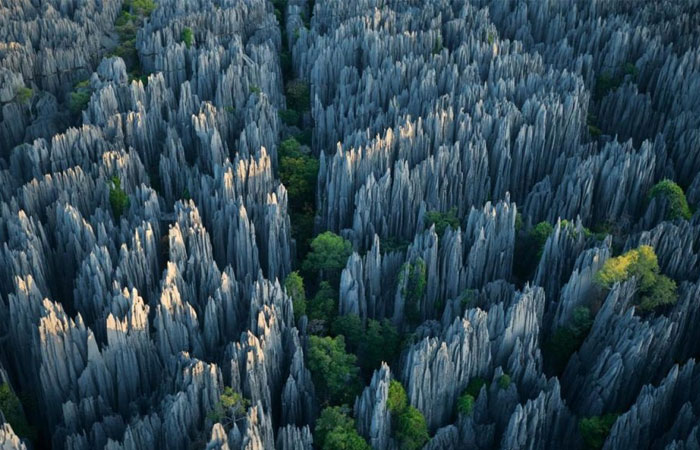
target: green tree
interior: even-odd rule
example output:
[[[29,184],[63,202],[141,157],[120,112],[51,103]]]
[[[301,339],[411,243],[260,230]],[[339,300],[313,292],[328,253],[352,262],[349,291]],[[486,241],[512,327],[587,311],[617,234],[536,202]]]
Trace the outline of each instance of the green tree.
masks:
[[[340,271],[344,268],[348,258],[352,253],[352,244],[340,236],[328,231],[315,237],[311,243],[311,250],[307,255],[302,267],[306,272],[320,272],[323,279],[324,275],[332,276],[334,275],[339,276]]]
[[[333,287],[326,280],[320,283],[318,291],[311,301],[307,303],[307,310],[309,319],[323,322],[324,326],[332,323],[338,309],[337,298],[337,293]]]
[[[344,339],[342,335],[334,338],[328,337],[322,337],[311,335],[309,341],[308,364],[315,387],[323,404],[351,403],[358,389],[358,375],[359,369],[356,365],[356,356],[346,352]]]
[[[74,114],[78,114],[84,110],[87,106],[91,97],[92,91],[88,88],[81,88],[76,91],[70,93],[69,102],[68,106],[70,111]]]
[[[586,418],[582,418],[579,422],[579,428],[585,444],[588,449],[597,450],[602,448],[609,434],[612,427],[617,419],[618,415],[616,414],[607,414],[602,416],[595,416]]]
[[[367,372],[371,372],[380,366],[382,361],[389,363],[395,360],[398,355],[400,347],[400,337],[396,328],[386,318],[381,321],[370,319],[367,322],[367,327],[365,335],[364,344],[360,349],[359,354],[360,366]]]
[[[457,216],[457,208],[454,207],[446,212],[442,212],[434,210],[426,213],[424,219],[426,227],[429,227],[434,224],[436,233],[441,238],[448,226],[454,229],[458,228],[460,224],[460,220]]]
[[[486,385],[486,380],[480,377],[474,377],[469,382],[466,388],[462,392],[457,402],[457,408],[458,412],[465,415],[469,415],[472,413],[474,404],[480,393],[482,387]]]
[[[463,392],[458,399],[457,404],[457,409],[459,413],[469,416],[472,413],[475,401],[475,397],[465,392]]]
[[[190,48],[194,40],[194,37],[192,29],[188,27],[185,27],[182,31],[181,35],[181,39],[185,44],[188,49]]]
[[[331,326],[332,335],[344,335],[346,342],[347,350],[356,354],[360,366],[365,374],[370,374],[381,365],[382,361],[390,363],[394,360],[398,353],[400,345],[400,339],[399,334],[395,327],[386,319],[379,321],[368,318],[366,328],[359,317],[353,313],[336,317]]]
[[[474,399],[478,398],[482,387],[486,385],[486,380],[480,377],[473,377],[469,382],[467,386],[464,391],[465,394],[471,395]]]
[[[387,407],[390,412],[394,414],[399,414],[406,410],[408,406],[408,401],[406,393],[401,383],[396,380],[391,380],[389,388],[388,396],[387,401]]]
[[[314,431],[314,442],[319,449],[324,450],[370,450],[369,446],[357,432],[355,428],[354,420],[348,416],[346,407],[328,407],[323,409],[316,423]]]
[[[407,409],[396,417],[396,425],[395,438],[399,441],[401,449],[410,450],[418,450],[422,448],[429,439],[426,421],[423,415],[419,410],[409,405]]]
[[[600,270],[595,274],[595,282],[600,286],[608,290],[616,283],[626,281],[632,277],[636,277],[638,294],[635,303],[643,314],[659,307],[675,303],[677,299],[676,292],[676,283],[671,279],[660,273],[657,257],[652,246],[643,245],[619,256],[608,259]]]
[[[651,188],[648,194],[650,200],[656,197],[663,197],[667,200],[668,208],[666,219],[669,220],[673,220],[681,218],[687,220],[691,218],[692,214],[685,195],[682,188],[672,180],[664,179]]]
[[[390,383],[387,401],[387,407],[392,416],[392,426],[394,437],[398,441],[400,449],[417,450],[423,447],[429,438],[426,421],[422,413],[414,407],[409,405],[407,396],[404,388],[400,382],[393,380]]]
[[[277,112],[282,122],[288,126],[296,126],[299,122],[300,115],[297,111],[286,109],[288,110],[281,110]]]
[[[305,80],[297,79],[287,83],[286,90],[286,94],[287,104],[289,108],[298,112],[306,111],[310,109],[310,90],[309,85]]]
[[[503,374],[500,378],[499,376],[498,384],[501,389],[506,389],[510,386],[511,382],[511,377],[507,374]]]
[[[421,318],[420,303],[425,291],[426,283],[426,266],[424,261],[419,257],[413,264],[409,263],[405,263],[404,268],[401,272],[401,277],[408,277],[405,287],[402,292],[405,300],[405,316],[410,324],[417,324]],[[398,282],[403,283],[402,278]]]
[[[569,325],[557,328],[550,339],[545,346],[545,350],[544,354],[547,365],[555,374],[561,374],[565,368],[570,358],[580,347],[588,334],[593,323],[593,318],[590,309],[584,306],[579,306],[574,309],[572,318]]]
[[[213,409],[206,416],[213,422],[219,422],[228,429],[236,422],[244,418],[246,414],[247,410],[250,405],[250,401],[242,396],[239,392],[234,391],[232,388],[227,386],[219,397],[219,401],[215,404]]]
[[[302,316],[306,314],[307,305],[304,285],[303,280],[298,271],[293,271],[286,278],[284,284],[287,294],[291,297],[293,305],[295,320],[297,320]]]
[[[154,11],[157,6],[153,0],[130,0],[124,3],[131,5],[131,10],[136,14],[143,16],[149,16]]]
[[[287,189],[292,206],[297,209],[303,208],[306,204],[313,205],[315,201],[315,195],[317,176],[319,168],[319,160],[311,155],[300,152],[300,143],[295,138],[289,138],[281,143],[279,150],[280,162],[279,171],[280,179]]]
[[[365,331],[360,317],[355,314],[344,314],[336,317],[331,326],[331,332],[335,335],[343,335],[346,341],[347,350],[357,354],[358,349],[364,346],[365,342]]]
[[[113,214],[116,219],[120,218],[124,212],[124,211],[128,209],[130,204],[130,200],[127,194],[121,187],[120,179],[116,176],[113,176],[110,181],[109,199]]]
[[[529,278],[535,269],[542,255],[546,241],[553,231],[553,226],[549,223],[545,221],[537,224],[524,235],[521,231],[520,235],[521,239],[516,240],[513,270],[514,274],[521,280],[525,280]]]
[[[9,424],[11,425],[14,431],[19,437],[28,439],[32,441],[36,439],[36,429],[29,424],[24,413],[19,399],[7,383],[0,384],[0,410]]]
[[[31,98],[33,95],[33,90],[30,88],[26,87],[23,87],[19,88],[16,94],[16,98],[18,102],[24,104],[28,103]]]

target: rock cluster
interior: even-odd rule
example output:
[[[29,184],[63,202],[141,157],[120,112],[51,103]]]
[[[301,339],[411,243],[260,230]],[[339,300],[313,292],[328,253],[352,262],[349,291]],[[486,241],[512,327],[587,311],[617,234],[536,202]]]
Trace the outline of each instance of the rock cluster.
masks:
[[[362,325],[394,326],[404,342],[396,358],[362,370],[366,385],[351,404],[355,429],[374,449],[400,449],[399,428],[387,404],[392,379],[403,383],[409,403],[424,416],[430,436],[424,449],[577,449],[585,447],[584,418],[617,414],[603,449],[700,449],[699,347],[700,337],[700,79],[700,11],[697,0],[646,2],[507,0],[346,1],[158,0],[138,24],[133,45],[143,77],[136,77],[122,57],[105,55],[116,43],[115,21],[134,1],[79,0],[0,1],[0,383],[19,395],[43,446],[64,450],[227,449],[311,450],[322,400],[308,362],[310,319],[295,313],[283,281],[298,263],[292,224],[294,196],[280,181],[279,140],[296,127],[283,123],[287,72],[310,84],[310,108],[298,122],[313,125],[311,152],[318,160],[314,232],[335,231],[353,247],[338,280],[338,316],[357,315]],[[643,280],[630,277],[603,290],[595,276],[610,258],[644,244],[654,247],[660,271],[677,283],[676,302],[648,313],[637,305]],[[33,448],[13,411],[0,409],[0,449]],[[690,213],[672,217],[677,198],[650,195],[651,188],[666,178],[685,188]],[[67,111],[77,81],[90,97],[81,113]],[[522,245],[539,222],[549,221],[552,231],[533,247]],[[240,410],[221,412],[221,402],[232,390],[240,399]],[[553,368],[553,357],[566,346],[562,370]],[[524,260],[535,261],[525,277],[517,270]],[[591,323],[576,324],[583,307]]]

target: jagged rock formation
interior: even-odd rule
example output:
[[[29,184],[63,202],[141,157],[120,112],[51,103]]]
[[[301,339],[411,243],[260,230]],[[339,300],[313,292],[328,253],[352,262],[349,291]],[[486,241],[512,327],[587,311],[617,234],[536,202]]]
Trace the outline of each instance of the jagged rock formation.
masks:
[[[160,0],[136,22],[133,57],[106,56],[118,45],[115,20],[135,2],[94,0],[0,1],[0,382],[8,382],[32,408],[23,408],[45,447],[60,449],[311,449],[320,408],[307,357],[312,320],[295,313],[283,280],[298,264],[290,217],[295,195],[280,182],[279,142],[298,129],[277,114],[288,107],[284,84],[296,76],[310,85],[310,111],[303,111],[297,123],[312,126],[311,153],[319,158],[313,231],[336,231],[354,247],[338,279],[338,315],[358,315],[363,327],[375,320],[393,324],[405,342],[399,357],[365,371],[367,385],[355,399],[352,414],[357,431],[374,449],[400,448],[387,400],[391,378],[402,381],[410,403],[424,414],[431,437],[424,449],[582,449],[584,440],[577,423],[583,417],[620,413],[603,447],[607,450],[634,448],[700,449],[698,379],[700,300],[700,40],[698,0],[643,2],[507,0],[346,1]],[[646,314],[634,305],[640,280],[629,279],[603,292],[594,277],[609,258],[642,245],[654,247],[661,272],[677,282],[677,303]],[[574,344],[561,374],[547,368],[557,332],[571,327],[580,306],[590,310],[592,324]],[[514,272],[519,241],[541,220],[553,225],[526,280]],[[668,196],[649,197],[651,187],[667,177],[685,189],[692,217],[668,218],[678,205]],[[21,430],[0,410],[0,448],[32,448]],[[235,418],[212,415],[227,387],[246,400]],[[81,112],[68,111],[77,81],[90,98]],[[457,401],[476,378],[485,380],[465,408]]]
[[[356,400],[354,408],[354,413],[356,420],[359,433],[365,437],[373,448],[378,449],[385,449],[390,448],[391,438],[391,413],[388,409],[387,403],[389,391],[389,385],[391,381],[391,375],[389,367],[384,362],[381,368],[374,373],[371,383]]]

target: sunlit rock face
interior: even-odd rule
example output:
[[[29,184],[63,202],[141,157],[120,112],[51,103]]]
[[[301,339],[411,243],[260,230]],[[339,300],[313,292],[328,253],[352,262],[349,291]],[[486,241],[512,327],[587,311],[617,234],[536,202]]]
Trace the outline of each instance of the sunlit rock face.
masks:
[[[0,0],[0,449],[251,449],[301,450],[339,448],[403,449],[700,449],[700,93],[700,6],[696,0],[637,2],[590,0],[44,0]],[[351,395],[331,400],[325,386],[342,363],[336,353],[320,374],[317,337],[342,335],[356,370],[338,384]],[[347,251],[330,271],[303,265],[312,238],[328,230],[347,240]],[[652,246],[655,256],[653,273],[621,269],[618,281],[603,287],[600,274],[640,246]],[[398,381],[406,392],[405,407],[420,419],[405,426],[390,390]],[[323,411],[339,404],[349,426],[328,428]],[[305,279],[305,301],[284,281],[295,270]],[[673,291],[673,302],[645,310],[644,301]],[[318,304],[330,295],[330,309]]]

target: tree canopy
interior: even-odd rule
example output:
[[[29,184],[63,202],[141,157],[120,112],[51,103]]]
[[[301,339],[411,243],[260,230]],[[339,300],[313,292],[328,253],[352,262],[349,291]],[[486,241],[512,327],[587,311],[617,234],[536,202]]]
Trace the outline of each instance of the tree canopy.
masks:
[[[12,390],[9,384],[5,383],[0,384],[0,410],[9,424],[11,425],[15,433],[20,437],[32,440],[36,439],[36,430],[28,422],[24,413],[19,399]]]
[[[649,312],[659,307],[675,303],[677,299],[676,292],[676,282],[660,273],[657,257],[652,246],[643,245],[619,256],[608,259],[600,270],[595,274],[595,282],[603,288],[609,289],[616,283],[626,281],[632,277],[636,277],[638,294],[636,304],[641,312]]]
[[[117,219],[129,208],[130,201],[128,196],[125,191],[121,188],[121,184],[120,180],[117,176],[113,176],[110,181],[109,199],[114,217]]]
[[[664,179],[651,188],[648,195],[649,199],[652,199],[656,197],[664,197],[668,203],[667,220],[673,220],[681,218],[686,220],[691,218],[692,214],[685,195],[682,188],[672,180]]]
[[[458,228],[460,224],[460,220],[457,216],[457,208],[454,207],[445,212],[442,212],[434,210],[426,213],[424,219],[427,228],[434,224],[436,234],[440,237],[442,237],[448,226],[454,229]]]
[[[601,416],[595,416],[581,419],[579,423],[579,429],[587,448],[591,450],[597,450],[602,448],[609,434],[612,427],[617,419],[618,415],[616,414],[608,414]]]
[[[342,335],[334,338],[328,337],[321,337],[313,335],[309,339],[308,366],[311,372],[313,381],[322,402],[332,404],[352,403],[358,387],[358,375],[359,369],[356,365],[356,356],[345,351],[345,341]]]
[[[314,433],[314,442],[319,449],[326,450],[370,450],[370,446],[367,443],[357,432],[355,428],[354,420],[347,415],[347,408],[338,406],[324,408],[316,422]]]
[[[350,242],[341,237],[331,232],[327,231],[315,237],[311,243],[311,250],[308,254],[303,264],[303,270],[311,272],[316,272],[323,271],[331,273],[337,273],[344,268],[348,258],[352,253],[352,246]]]
[[[224,389],[213,409],[208,413],[207,417],[214,422],[220,422],[224,427],[229,428],[237,421],[245,417],[247,410],[250,405],[250,401],[242,396],[239,392],[234,391],[232,388],[227,386]]]
[[[306,314],[307,304],[303,279],[297,270],[289,274],[286,278],[284,284],[287,293],[291,298],[292,300],[295,318],[297,320],[302,316]]]
[[[400,382],[392,380],[389,387],[387,406],[392,416],[392,431],[401,449],[416,450],[422,448],[429,439],[426,421],[422,413],[417,409],[409,404],[405,390]]]

